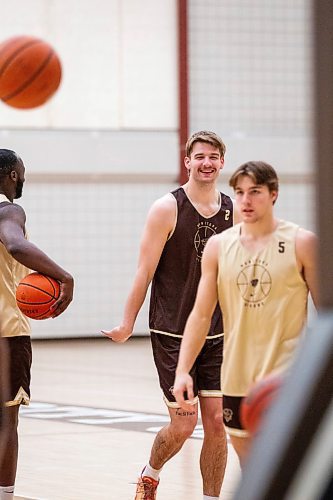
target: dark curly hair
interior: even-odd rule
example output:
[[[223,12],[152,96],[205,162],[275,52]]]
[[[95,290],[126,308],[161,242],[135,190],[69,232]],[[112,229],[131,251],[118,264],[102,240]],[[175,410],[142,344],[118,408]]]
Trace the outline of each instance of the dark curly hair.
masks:
[[[16,152],[13,151],[8,149],[0,149],[0,177],[3,177],[10,174],[11,171],[15,170],[15,168],[20,159]]]

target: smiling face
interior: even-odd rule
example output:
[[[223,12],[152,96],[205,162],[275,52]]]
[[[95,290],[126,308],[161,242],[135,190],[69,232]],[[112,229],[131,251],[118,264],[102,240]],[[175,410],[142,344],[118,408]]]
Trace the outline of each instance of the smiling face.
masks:
[[[223,167],[224,163],[224,159],[221,155],[219,149],[208,143],[197,141],[194,145],[190,157],[185,157],[184,162],[189,174],[190,178],[199,183],[213,183],[218,178],[220,171]]]
[[[234,189],[235,193],[235,199],[237,207],[242,219],[246,223],[254,223],[272,216],[274,202],[277,198],[277,190],[270,191],[267,185],[261,184],[256,184],[252,176],[246,175],[239,175]]]

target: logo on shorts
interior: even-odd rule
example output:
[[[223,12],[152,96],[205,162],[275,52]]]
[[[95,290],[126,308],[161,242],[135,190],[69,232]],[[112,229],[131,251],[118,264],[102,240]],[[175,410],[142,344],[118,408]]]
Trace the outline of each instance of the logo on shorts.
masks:
[[[224,408],[223,411],[223,415],[224,419],[227,423],[231,421],[233,417],[233,411],[229,408]]]
[[[169,392],[173,395],[174,395],[174,386],[172,386],[169,388]]]

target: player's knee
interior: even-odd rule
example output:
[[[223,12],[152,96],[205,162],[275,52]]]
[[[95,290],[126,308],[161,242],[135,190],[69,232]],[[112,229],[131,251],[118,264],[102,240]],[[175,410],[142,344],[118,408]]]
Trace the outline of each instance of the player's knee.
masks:
[[[215,436],[219,435],[221,436],[225,435],[225,428],[223,423],[223,419],[222,410],[221,412],[217,412],[213,413],[209,419],[207,424],[205,427],[205,432],[210,432]]]
[[[197,422],[197,418],[190,418],[184,417],[183,419],[179,419],[176,421],[174,421],[173,430],[176,439],[178,439],[182,441],[190,437],[192,434],[195,428]]]
[[[191,425],[192,426],[183,426],[180,428],[176,429],[175,434],[176,439],[180,442],[190,438],[194,430],[195,426]]]

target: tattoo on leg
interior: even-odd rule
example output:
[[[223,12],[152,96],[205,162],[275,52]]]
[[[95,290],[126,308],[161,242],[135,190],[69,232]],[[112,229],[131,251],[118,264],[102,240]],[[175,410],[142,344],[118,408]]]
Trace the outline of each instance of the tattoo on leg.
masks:
[[[185,411],[181,409],[178,409],[177,407],[176,411],[176,415],[179,416],[192,416],[196,414],[196,411]]]

